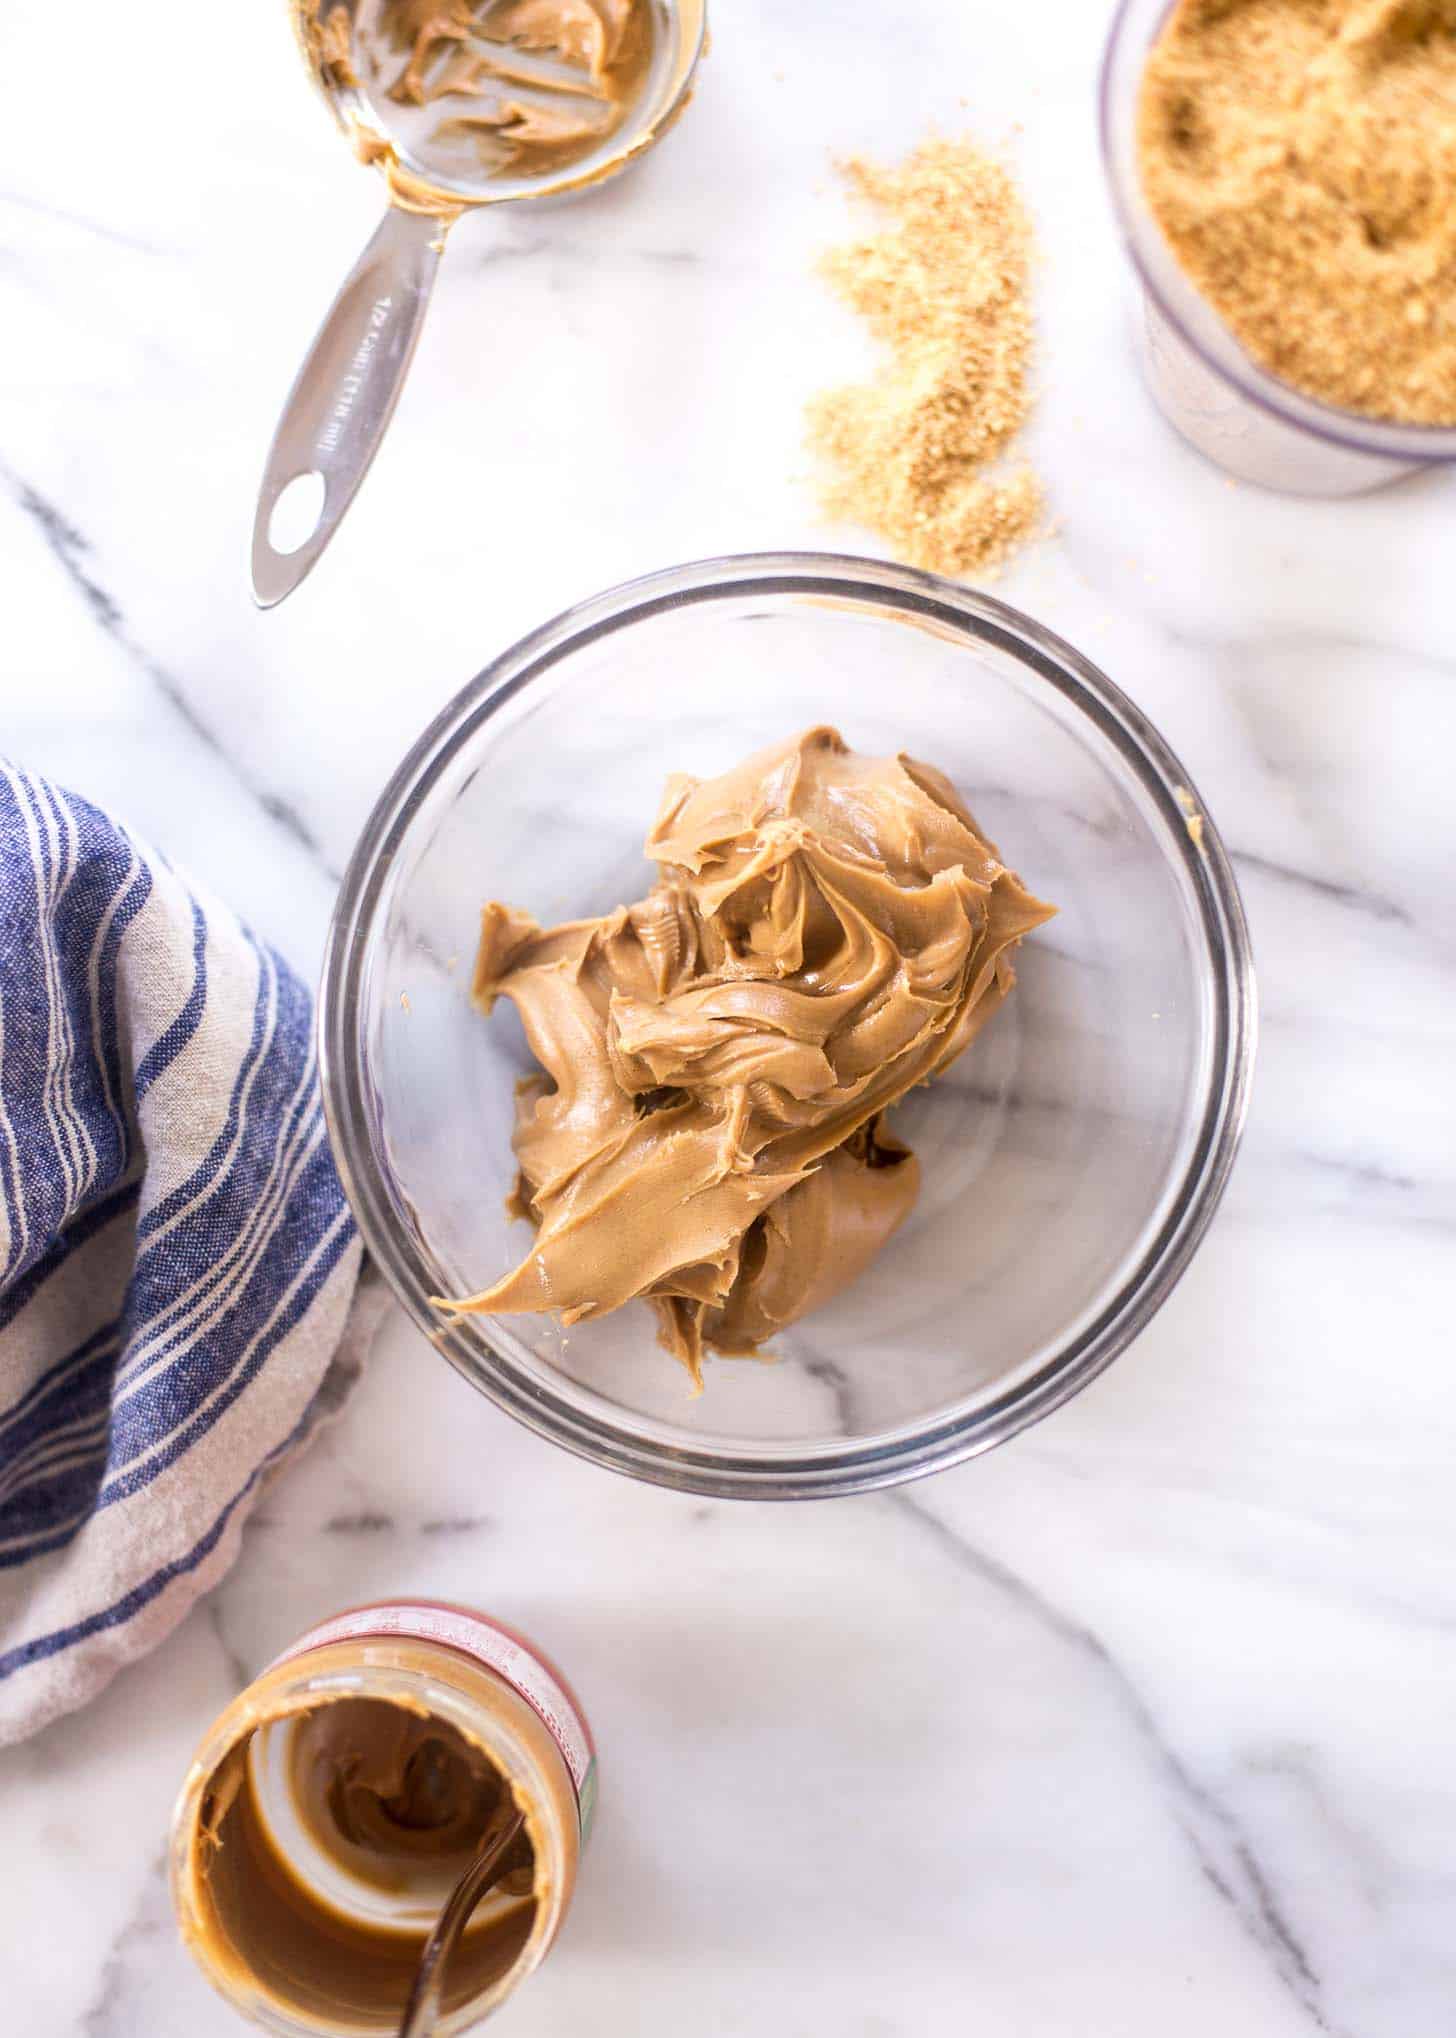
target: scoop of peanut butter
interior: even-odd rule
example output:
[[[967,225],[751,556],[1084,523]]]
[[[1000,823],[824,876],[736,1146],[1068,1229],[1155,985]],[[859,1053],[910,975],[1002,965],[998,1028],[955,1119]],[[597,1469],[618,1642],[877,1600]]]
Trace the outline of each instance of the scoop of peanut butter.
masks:
[[[473,994],[485,1014],[500,995],[514,1003],[541,1071],[519,1085],[514,1146],[520,1172],[514,1205],[537,1226],[533,1246],[517,1268],[480,1294],[442,1306],[467,1313],[557,1312],[564,1325],[602,1315],[640,1295],[657,1310],[662,1341],[700,1383],[704,1349],[747,1354],[857,1278],[908,1213],[918,1192],[918,1163],[885,1126],[882,1114],[911,1087],[937,1075],[967,1047],[1012,988],[1015,945],[1053,913],[1005,867],[943,774],[910,758],[859,758],[834,729],[818,726],[710,781],[673,777],[645,845],[660,873],[645,899],[604,916],[543,929],[522,912],[493,902],[484,907]]]
[[[640,89],[652,55],[652,22],[646,0],[385,0],[380,13],[392,45],[408,58],[388,88],[388,97],[404,105],[469,102],[469,108],[446,115],[441,130],[472,134],[488,168],[526,173],[564,167],[612,134]]]

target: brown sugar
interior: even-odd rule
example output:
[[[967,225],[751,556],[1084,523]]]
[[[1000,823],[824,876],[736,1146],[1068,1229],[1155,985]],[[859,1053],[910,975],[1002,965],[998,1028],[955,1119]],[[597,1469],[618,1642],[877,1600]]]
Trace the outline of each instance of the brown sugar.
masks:
[[[1258,364],[1303,392],[1334,406],[1407,423],[1456,424],[1456,0],[1180,0],[1146,64],[1138,113],[1139,166],[1148,204],[1189,279]]]
[[[826,516],[875,530],[904,562],[946,574],[989,576],[1040,528],[1042,491],[1030,467],[1003,462],[1029,411],[1033,326],[1027,291],[1032,239],[1027,215],[1007,170],[968,141],[931,140],[893,169],[854,159],[843,170],[855,196],[881,209],[887,222],[876,235],[832,251],[823,262],[825,276],[888,350],[872,381],[826,393],[810,403],[809,441],[825,462],[819,497]]]

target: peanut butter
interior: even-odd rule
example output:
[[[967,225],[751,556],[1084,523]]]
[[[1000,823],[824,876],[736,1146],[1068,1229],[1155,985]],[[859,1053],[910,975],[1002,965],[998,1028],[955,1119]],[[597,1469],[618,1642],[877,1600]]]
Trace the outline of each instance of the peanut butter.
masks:
[[[557,1312],[564,1326],[604,1314],[641,1295],[655,1308],[662,1341],[700,1384],[703,1352],[748,1353],[857,1278],[911,1209],[919,1185],[916,1159],[886,1128],[882,1114],[912,1087],[944,1071],[1010,994],[1016,944],[1052,914],[999,859],[946,777],[914,759],[856,757],[835,729],[818,726],[710,781],[673,777],[645,845],[660,874],[644,899],[606,915],[544,929],[521,911],[493,902],[484,908],[473,995],[486,1015],[500,995],[514,1003],[541,1071],[519,1085],[514,1146],[519,1172],[513,1207],[537,1226],[521,1265],[479,1294],[439,1306],[469,1313]]]
[[[442,103],[437,135],[466,134],[475,142],[486,169],[524,175],[564,169],[614,134],[641,89],[652,53],[652,22],[646,0],[474,0],[387,0],[379,11],[385,37],[406,60],[386,91],[389,98],[407,107]],[[460,100],[469,102],[469,110],[445,110]]]
[[[285,1781],[292,1809],[311,1846],[356,1878],[398,1898],[417,1891],[416,1906],[427,1927],[469,1864],[489,1824],[500,1815],[509,1794],[503,1777],[479,1748],[472,1746],[449,1723],[367,1697],[338,1700],[300,1718],[290,1738]],[[531,1892],[530,1844],[523,1834],[505,1876],[509,1897]],[[496,1913],[515,1907],[491,1898]]]
[[[454,1646],[369,1636],[303,1647],[263,1674],[216,1722],[187,1777],[173,1828],[173,1890],[184,1938],[214,1984],[265,2028],[318,2033],[395,2032],[426,1936],[487,1832],[516,1810],[525,1816],[499,1879],[473,1913],[446,1975],[445,2012],[481,2014],[507,1996],[545,1955],[569,1900],[582,1831],[580,1804],[559,1744],[534,1703]],[[426,1621],[456,1618],[451,1609],[426,1609]],[[505,1635],[502,1645],[519,1657],[526,1646]]]

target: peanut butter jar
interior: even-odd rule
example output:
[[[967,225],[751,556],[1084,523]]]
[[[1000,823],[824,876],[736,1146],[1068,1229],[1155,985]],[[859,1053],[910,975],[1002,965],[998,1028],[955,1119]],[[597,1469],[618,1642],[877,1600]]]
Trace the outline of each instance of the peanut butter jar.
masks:
[[[234,1700],[205,1734],[183,1784],[173,1821],[170,1856],[173,1899],[182,1937],[210,1982],[245,2018],[282,2038],[343,2038],[397,2030],[425,1937],[507,1796],[525,1816],[503,1876],[472,1917],[449,1967],[442,2000],[441,2033],[464,2031],[501,2005],[548,1954],[567,1912],[595,1797],[595,1747],[579,1704],[563,1677],[531,1643],[494,1620],[456,1605],[414,1601],[380,1603],[348,1611],[307,1632]]]

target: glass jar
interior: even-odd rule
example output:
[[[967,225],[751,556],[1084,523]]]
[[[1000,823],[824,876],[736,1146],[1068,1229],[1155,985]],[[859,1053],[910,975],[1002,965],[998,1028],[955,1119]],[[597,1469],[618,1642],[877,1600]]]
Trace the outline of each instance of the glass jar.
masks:
[[[1105,169],[1118,221],[1142,291],[1133,335],[1149,390],[1169,423],[1204,456],[1236,478],[1289,494],[1334,498],[1369,491],[1426,466],[1456,460],[1456,428],[1402,424],[1328,406],[1270,375],[1251,358],[1189,280],[1157,224],[1144,196],[1137,158],[1137,110],[1147,57],[1170,12],[1171,0],[1121,0],[1106,45],[1100,83],[1100,126]]]
[[[436,1818],[406,1818],[404,1869],[392,1858],[378,1875],[356,1873],[358,1833],[331,1793],[350,1783],[357,1754],[344,1753],[318,1803],[335,1807],[321,1826],[303,1800],[299,1763],[318,1763],[319,1728],[366,1716],[386,1720],[400,1746],[411,1736],[426,1747],[435,1780],[457,1755],[475,1780],[512,1799],[526,1820],[512,1875],[480,1905],[451,1960],[442,1997],[441,2034],[463,2031],[503,2003],[546,1956],[567,1913],[595,1797],[595,1748],[580,1705],[559,1672],[525,1638],[476,1612],[437,1602],[381,1602],[347,1612],[309,1631],[236,1698],[205,1734],[182,1786],[171,1830],[171,1885],[180,1930],[205,1975],[236,2010],[279,2038],[357,2038],[396,2030],[428,1930],[480,1837],[463,1822],[449,1832],[451,1851],[429,1849]]]

